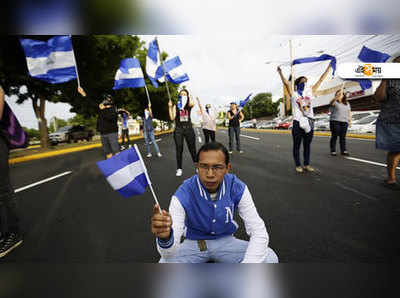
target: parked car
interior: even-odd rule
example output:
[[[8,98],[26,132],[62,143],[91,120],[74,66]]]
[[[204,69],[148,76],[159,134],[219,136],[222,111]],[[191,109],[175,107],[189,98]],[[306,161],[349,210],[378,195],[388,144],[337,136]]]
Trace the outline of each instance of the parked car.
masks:
[[[254,123],[253,125],[252,121],[244,121],[246,122],[242,122],[240,125],[241,128],[250,128],[254,127]]]
[[[329,119],[322,119],[320,120],[315,122],[314,125],[314,130],[323,131],[329,131],[330,129],[330,123]]]
[[[284,119],[279,123],[275,126],[275,129],[289,129],[290,125],[291,125],[292,119],[294,117],[290,116]]]
[[[352,124],[352,127],[351,127],[347,130],[351,133],[375,133],[376,131],[376,122],[378,115],[372,115],[359,120],[356,124]]]
[[[87,129],[85,126],[81,125],[75,125],[71,126],[66,126],[61,128],[57,131],[54,133],[49,134],[50,143],[54,145],[55,145],[62,142],[66,142],[71,143],[73,140],[73,142],[77,142],[79,140],[85,140],[89,141],[92,140],[94,134],[92,130]]]
[[[274,129],[277,124],[277,122],[273,120],[263,120],[258,123],[257,124],[257,128],[260,129]]]
[[[352,122],[353,124],[357,124],[360,120],[369,116],[378,115],[379,115],[379,110],[375,110],[371,111],[366,111],[356,112],[352,112]]]

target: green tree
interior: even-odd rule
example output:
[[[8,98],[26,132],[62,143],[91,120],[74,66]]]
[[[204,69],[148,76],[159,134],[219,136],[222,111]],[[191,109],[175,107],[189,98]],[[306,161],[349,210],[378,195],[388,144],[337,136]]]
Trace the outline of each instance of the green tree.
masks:
[[[252,98],[246,105],[242,110],[244,114],[246,120],[253,119],[251,118],[256,118],[268,116],[273,116],[277,115],[279,103],[278,102],[272,103],[272,93],[259,93]]]
[[[86,117],[82,115],[78,114],[74,116],[74,117],[67,120],[68,125],[83,125],[89,129],[96,131],[97,118],[96,116],[92,116]]]
[[[26,127],[23,127],[24,130],[28,136],[28,137],[30,141],[35,140],[39,140],[40,138],[40,134],[39,130],[35,129],[31,129]]]

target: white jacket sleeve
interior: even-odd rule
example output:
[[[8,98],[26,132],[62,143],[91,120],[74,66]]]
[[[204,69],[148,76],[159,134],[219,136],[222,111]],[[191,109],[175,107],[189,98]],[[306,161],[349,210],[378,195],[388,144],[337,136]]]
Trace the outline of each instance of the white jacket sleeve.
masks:
[[[240,216],[244,222],[245,228],[247,233],[250,237],[249,243],[242,263],[263,263],[267,255],[267,249],[269,241],[269,237],[264,222],[259,215],[255,207],[251,194],[246,186],[245,190],[241,199],[238,206],[238,210]]]
[[[164,248],[160,246],[158,239],[156,241],[158,250],[162,258],[163,257],[170,257],[177,253],[180,243],[180,241],[184,231],[186,213],[183,207],[177,198],[174,195],[171,199],[169,208],[169,212],[172,218],[172,222],[173,238],[168,241],[168,242],[172,241],[173,243],[172,245],[168,245],[167,244],[168,248]]]

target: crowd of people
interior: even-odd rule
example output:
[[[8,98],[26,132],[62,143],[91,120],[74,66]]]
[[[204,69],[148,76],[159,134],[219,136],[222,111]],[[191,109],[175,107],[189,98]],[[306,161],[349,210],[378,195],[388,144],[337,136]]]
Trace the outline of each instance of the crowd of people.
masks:
[[[211,261],[233,263],[274,263],[278,262],[278,256],[269,246],[269,236],[264,222],[258,213],[247,185],[237,177],[229,172],[231,168],[230,157],[233,152],[235,138],[237,152],[243,153],[240,141],[240,125],[245,116],[234,101],[225,115],[229,122],[229,149],[216,140],[217,120],[217,110],[209,104],[202,105],[200,99],[196,98],[199,109],[205,143],[197,152],[196,147],[196,135],[193,127],[191,115],[195,102],[187,89],[181,89],[176,104],[169,100],[168,105],[169,119],[175,123],[173,133],[176,155],[176,176],[183,176],[183,153],[185,139],[196,172],[193,176],[183,182],[171,198],[168,211],[160,209],[158,205],[154,205],[150,231],[155,235],[161,263],[175,262],[198,263]],[[329,64],[316,83],[312,86],[307,86],[308,79],[304,76],[286,79],[278,66],[277,70],[283,85],[290,97],[293,115],[292,137],[293,143],[293,156],[296,173],[315,171],[311,164],[311,145],[314,133],[314,114],[313,105],[319,93],[319,88],[331,69]],[[383,183],[392,188],[398,188],[395,172],[400,160],[400,80],[389,79],[382,81],[375,93],[375,98],[382,104],[376,127],[376,148],[387,151],[387,177]],[[3,113],[4,109],[4,93],[0,86],[0,259],[22,243],[14,191],[10,183],[8,162],[9,148]],[[100,105],[97,125],[105,157],[109,158],[132,145],[130,140],[127,121],[131,113],[124,109],[117,109],[110,94],[105,94]],[[331,138],[329,143],[330,155],[336,156],[337,139],[339,138],[340,154],[346,156],[350,155],[346,146],[346,136],[348,128],[352,126],[352,117],[351,106],[342,88],[337,90],[329,105]],[[148,158],[152,157],[151,143],[157,156],[163,157],[154,136],[153,119],[153,112],[150,101],[142,114],[143,122],[141,128],[144,137]],[[247,241],[237,239],[233,235],[239,227],[233,216],[236,210],[239,214],[251,239]],[[122,124],[122,148],[118,142],[118,116]],[[391,61],[400,64],[400,55],[395,55]],[[85,91],[79,86],[78,91],[82,96],[86,96]],[[301,143],[303,143],[303,163],[300,158]]]

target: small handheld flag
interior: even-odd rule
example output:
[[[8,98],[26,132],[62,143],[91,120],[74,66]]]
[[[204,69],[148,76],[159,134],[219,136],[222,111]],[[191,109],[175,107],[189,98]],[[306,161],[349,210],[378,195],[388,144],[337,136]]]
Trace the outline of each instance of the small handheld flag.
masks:
[[[51,38],[47,41],[41,41],[29,39],[19,39],[26,57],[28,70],[31,76],[53,84],[63,83],[77,78],[75,60],[72,45],[71,36],[58,36]]]
[[[127,198],[133,196],[143,194],[145,191],[147,186],[149,186],[156,204],[160,206],[154,191],[144,163],[137,145],[135,143],[134,147],[123,151],[109,159],[97,162],[99,168],[106,178],[107,180],[114,190],[118,191],[121,195]]]
[[[246,99],[240,101],[239,106],[239,108],[244,108],[244,107],[248,102],[252,93],[250,93],[246,98]]]
[[[114,85],[113,89],[132,88],[145,87],[145,82],[139,60],[135,58],[127,58],[122,60],[120,64],[120,68],[116,72]]]

